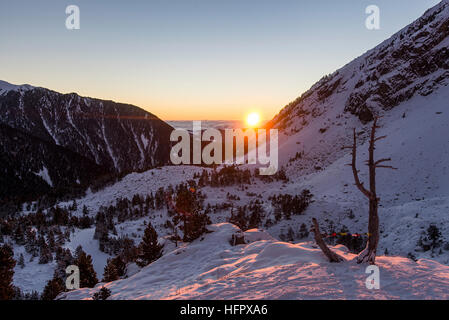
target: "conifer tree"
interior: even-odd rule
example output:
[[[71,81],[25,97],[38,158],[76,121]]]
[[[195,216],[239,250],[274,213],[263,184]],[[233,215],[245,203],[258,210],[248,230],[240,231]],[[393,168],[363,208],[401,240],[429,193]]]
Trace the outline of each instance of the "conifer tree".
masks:
[[[162,256],[162,246],[158,242],[158,236],[156,232],[151,223],[148,223],[147,227],[146,227],[142,241],[139,246],[139,252],[137,262],[139,266],[143,267],[151,263],[156,260]]]
[[[193,241],[197,239],[208,231],[206,226],[212,222],[206,213],[195,212],[188,216],[185,222],[183,230],[184,232],[184,241],[189,242]]]
[[[309,236],[309,232],[306,225],[303,223],[302,223],[299,230],[299,235],[300,239],[301,239],[305,238]]]
[[[55,271],[55,275],[63,280],[66,276],[66,268],[70,265],[71,265],[75,264],[75,260],[71,253],[70,249],[65,249],[61,248],[61,250],[56,259],[57,261],[57,265]]]
[[[81,248],[77,254],[77,258],[74,264],[79,267],[80,277],[80,287],[83,288],[87,287],[91,288],[95,286],[98,282],[97,276],[92,263],[92,259],[90,255],[87,255]]]
[[[65,287],[62,279],[56,276],[55,276],[50,280],[48,281],[45,287],[41,297],[42,300],[54,300],[57,296],[59,294],[65,290]]]
[[[52,261],[53,261],[53,256],[50,249],[46,243],[45,242],[41,245],[40,252],[39,264],[46,264]]]
[[[13,278],[14,272],[14,268],[16,264],[15,260],[13,258],[13,251],[10,246],[5,244],[0,249],[0,300],[9,300],[13,299],[14,295]]]
[[[81,245],[78,245],[76,249],[75,250],[75,259],[77,259],[81,253],[82,251],[83,253],[83,249]]]
[[[76,211],[77,209],[77,204],[76,200],[73,200],[72,204],[69,209],[72,211]]]
[[[22,291],[19,287],[13,287],[14,293],[12,301],[13,300],[24,300],[24,295]]]
[[[25,266],[24,257],[22,253],[21,252],[19,259],[18,265],[23,269]]]
[[[105,287],[102,287],[99,291],[95,293],[92,297],[93,300],[107,300],[107,299],[111,294],[111,290]]]
[[[17,228],[15,229],[14,236],[14,240],[15,240],[17,244],[22,245],[26,244],[25,243],[25,236],[23,228],[21,224],[18,224]]]
[[[103,280],[101,281],[105,282],[109,282],[114,281],[119,279],[119,276],[117,268],[115,264],[114,265],[114,260],[110,259],[108,259],[107,264],[104,269]]]
[[[113,264],[117,271],[118,277],[121,277],[125,275],[126,269],[126,264],[124,260],[122,259],[121,255],[119,255],[112,259],[111,259],[110,263]]]

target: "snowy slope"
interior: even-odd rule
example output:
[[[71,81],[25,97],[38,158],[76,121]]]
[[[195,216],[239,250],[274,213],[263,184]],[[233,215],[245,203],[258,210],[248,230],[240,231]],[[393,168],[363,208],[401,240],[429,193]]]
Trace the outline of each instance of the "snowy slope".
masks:
[[[379,245],[379,255],[388,249],[389,254],[405,256],[410,252],[419,258],[430,258],[445,264],[449,264],[449,253],[443,249],[442,254],[432,256],[432,252],[418,252],[416,247],[418,239],[430,224],[436,224],[442,232],[444,242],[448,242],[449,218],[446,214],[449,210],[449,143],[448,134],[449,112],[445,111],[444,106],[449,97],[448,87],[438,90],[439,94],[425,97],[417,97],[395,108],[381,120],[382,127],[379,131],[379,135],[388,135],[388,139],[379,142],[376,152],[378,156],[392,157],[392,163],[399,171],[379,170],[378,179],[378,189],[381,200],[379,212],[381,227],[381,239]],[[258,181],[252,185],[248,185],[246,192],[237,191],[235,186],[220,188],[204,187],[201,191],[207,195],[206,203],[214,204],[228,202],[226,198],[227,193],[240,195],[241,201],[234,201],[235,205],[244,205],[255,198],[249,194],[261,194],[264,208],[269,219],[274,211],[267,197],[281,193],[298,194],[305,188],[310,189],[314,196],[314,201],[303,216],[293,216],[292,220],[280,222],[266,229],[270,234],[277,238],[291,227],[296,233],[303,222],[309,226],[312,217],[317,217],[323,229],[329,227],[329,221],[333,222],[336,229],[344,225],[353,233],[365,233],[367,226],[367,201],[354,186],[351,168],[345,165],[350,161],[350,154],[343,154],[340,158],[322,170],[308,174],[294,176],[291,172],[289,183],[274,182],[269,184]],[[84,204],[93,216],[99,207],[114,204],[117,198],[132,198],[134,194],[145,195],[156,190],[160,187],[174,186],[193,178],[194,172],[200,172],[201,168],[184,166],[170,166],[139,173],[133,173],[126,176],[119,182],[95,193],[90,192],[84,197],[77,200],[79,216]],[[69,245],[73,249],[83,242],[91,242],[85,249],[93,258],[97,275],[101,276],[107,255],[98,252],[98,240],[92,240],[93,232],[81,230],[76,238],[76,243]],[[135,242],[139,243],[142,232],[142,219],[118,225],[119,234],[130,236],[136,233]],[[161,238],[171,231],[163,227],[164,222],[169,218],[165,210],[152,213],[150,219]],[[366,166],[362,163],[366,159],[368,146],[365,142],[359,146],[359,167],[361,171],[361,179],[366,180]],[[210,215],[213,223],[226,222],[230,215],[230,211],[227,210]],[[58,203],[62,207],[71,205],[71,201]],[[349,218],[347,212],[352,210],[356,218]],[[401,118],[405,111],[407,117]],[[424,106],[416,109],[415,105]],[[286,169],[290,172],[290,166]]]
[[[449,83],[449,2],[444,1],[429,10],[420,18],[379,45],[332,74],[324,77],[300,97],[281,110],[277,116],[267,125],[280,129],[280,151],[281,163],[285,164],[299,152],[304,152],[303,158],[292,165],[291,174],[298,172],[302,174],[314,171],[316,166],[324,167],[341,157],[346,152],[340,149],[348,144],[352,128],[366,132],[359,137],[366,138],[369,123],[375,115],[386,116],[405,104],[410,108],[423,108],[437,96],[441,95],[440,90],[446,88]],[[397,112],[393,119],[399,119],[403,113]],[[420,100],[427,96],[430,100]]]
[[[126,198],[130,199],[136,194],[145,196],[150,193],[154,193],[161,187],[175,186],[181,183],[193,178],[194,173],[201,172],[201,168],[185,166],[164,166],[166,167],[157,168],[140,173],[132,173],[127,175],[118,182],[97,192],[92,192],[88,191],[85,197],[77,200],[79,204],[76,214],[81,215],[83,205],[91,212],[95,214],[100,206],[108,206],[115,203],[118,198]],[[59,202],[59,206],[69,206],[73,201]]]
[[[380,271],[380,290],[368,290],[365,285],[365,266],[355,264],[354,255],[346,253],[344,248],[340,246],[335,249],[349,261],[335,265],[327,262],[320,250],[310,243],[293,244],[276,241],[264,233],[252,230],[251,234],[260,233],[262,238],[266,239],[232,247],[229,243],[232,234],[239,230],[232,224],[219,224],[209,227],[214,231],[203,239],[169,253],[129,278],[105,284],[98,284],[94,289],[81,289],[60,295],[58,299],[88,299],[104,285],[112,291],[111,299],[449,299],[449,268],[429,260],[421,260],[416,263],[408,259],[399,257],[378,257],[378,264]]]
[[[42,292],[47,282],[52,278],[56,265],[56,261],[46,264],[39,264],[39,257],[32,258],[32,256],[26,252],[24,246],[19,246],[15,245],[17,246],[13,246],[14,254],[14,259],[19,262],[20,255],[23,254],[24,258],[24,268],[16,264],[14,271],[13,284],[19,287],[25,292],[29,293],[33,291]]]
[[[411,253],[419,257],[431,256],[441,262],[449,263],[448,252],[444,251],[439,255],[428,253],[416,252],[416,244],[421,234],[431,224],[436,224],[442,233],[444,242],[448,241],[449,222],[447,217],[449,193],[449,85],[449,1],[443,1],[430,9],[420,18],[378,46],[317,83],[307,92],[280,112],[268,126],[280,128],[280,162],[286,166],[287,175],[294,183],[288,184],[286,190],[291,193],[306,187],[312,191],[316,201],[307,212],[307,216],[316,216],[325,226],[330,220],[338,226],[346,225],[353,232],[365,231],[367,221],[367,202],[363,195],[355,188],[351,168],[346,166],[350,161],[350,151],[342,148],[352,144],[352,129],[356,128],[358,136],[358,167],[362,181],[367,181],[367,140],[373,115],[382,116],[377,136],[388,136],[376,144],[375,158],[392,158],[391,164],[400,170],[394,171],[382,169],[377,170],[377,190],[381,200],[380,205],[381,237],[379,253],[387,249],[390,253],[404,255]],[[347,216],[348,211],[354,212],[355,218],[350,220]],[[301,157],[294,158],[298,152],[302,153]]]
[[[431,223],[439,227],[444,245],[449,243],[449,114],[448,106],[449,96],[449,1],[443,1],[415,22],[372,50],[316,84],[299,99],[285,108],[267,126],[280,129],[280,163],[285,166],[290,181],[266,183],[258,180],[242,189],[237,186],[218,188],[205,187],[200,190],[206,195],[205,204],[218,204],[231,201],[225,197],[228,192],[241,198],[231,202],[236,206],[247,204],[258,195],[265,212],[263,241],[257,241],[245,247],[230,247],[227,240],[235,228],[227,223],[210,227],[216,231],[204,239],[165,255],[161,259],[132,277],[109,284],[114,298],[146,298],[389,298],[447,298],[448,284],[449,245],[441,247],[441,252],[424,252],[417,250],[418,239]],[[378,169],[378,194],[381,198],[379,211],[381,235],[378,254],[388,251],[388,256],[377,258],[381,271],[381,291],[368,291],[364,285],[364,267],[356,265],[342,247],[335,249],[352,261],[337,265],[328,265],[319,251],[309,243],[291,244],[277,242],[269,237],[277,239],[291,228],[297,233],[302,223],[310,226],[312,217],[317,218],[323,230],[327,231],[332,227],[338,232],[344,225],[352,233],[363,233],[367,231],[368,202],[354,185],[351,168],[345,165],[351,161],[349,151],[341,148],[351,144],[352,127],[358,131],[358,166],[362,180],[366,181],[367,140],[373,115],[382,115],[378,136],[387,135],[387,139],[379,141],[376,147],[376,158],[392,157],[396,171]],[[190,179],[201,168],[184,166],[169,166],[140,173],[129,174],[115,184],[77,200],[79,215],[85,204],[93,217],[99,207],[114,204],[117,198],[132,198],[135,193],[145,195],[162,187],[174,186]],[[271,195],[300,193],[304,188],[312,191],[314,201],[304,213],[266,227],[265,222],[273,216],[273,207],[268,199]],[[76,230],[69,247],[74,249],[80,243],[92,255],[97,273],[101,273],[107,256],[97,251],[97,241],[92,239],[92,230]],[[137,243],[143,233],[141,219],[116,225],[119,235],[130,235]],[[152,212],[148,218],[162,238],[171,231],[163,226],[168,217],[166,210]],[[210,214],[213,223],[226,222],[230,215],[230,209]],[[89,298],[99,287],[70,293],[67,298]],[[420,259],[417,263],[405,258],[410,253]],[[21,274],[32,274],[27,265]],[[21,284],[20,274],[16,274],[15,282]],[[70,205],[69,201],[58,204],[63,207]],[[297,152],[303,152],[303,156],[295,158]],[[313,240],[310,236],[300,241]]]

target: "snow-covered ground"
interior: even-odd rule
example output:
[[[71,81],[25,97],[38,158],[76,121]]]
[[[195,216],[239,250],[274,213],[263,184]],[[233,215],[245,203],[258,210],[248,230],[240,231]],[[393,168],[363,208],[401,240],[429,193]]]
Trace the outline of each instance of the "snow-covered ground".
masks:
[[[19,287],[25,292],[29,292],[36,291],[41,293],[46,284],[53,276],[54,271],[56,267],[56,262],[54,261],[47,264],[39,264],[39,257],[36,257],[31,261],[32,256],[26,252],[24,246],[15,245],[13,248],[14,252],[14,259],[19,262],[20,255],[23,254],[24,258],[24,268],[16,264],[14,271],[13,284]]]
[[[406,256],[411,253],[418,258],[431,258],[441,263],[449,264],[449,252],[443,250],[441,254],[417,251],[417,241],[430,224],[436,224],[442,233],[444,242],[448,242],[449,222],[449,138],[449,114],[444,107],[449,98],[449,87],[439,89],[439,94],[432,97],[418,97],[394,109],[382,119],[378,135],[388,135],[387,139],[378,142],[376,152],[377,157],[391,157],[393,166],[398,167],[397,171],[378,169],[378,192],[381,198],[380,207],[381,238],[378,252],[382,255],[387,248],[390,255]],[[236,205],[243,205],[256,198],[253,194],[261,195],[267,219],[272,217],[273,209],[268,197],[275,194],[288,193],[293,195],[309,188],[314,196],[314,201],[302,216],[292,216],[292,220],[283,220],[266,229],[272,236],[279,239],[279,234],[286,234],[290,227],[297,233],[302,222],[309,226],[312,217],[316,217],[324,230],[332,221],[337,231],[344,225],[353,233],[364,233],[367,229],[367,202],[354,185],[351,168],[345,165],[350,162],[350,155],[346,152],[324,169],[302,175],[294,166],[301,165],[301,160],[288,164],[287,171],[290,181],[286,183],[277,182],[265,183],[257,179],[243,191],[234,186],[219,188],[205,187],[200,190],[206,195],[205,203],[216,204],[227,202],[226,193],[238,195],[241,200],[231,201]],[[134,194],[146,195],[168,185],[174,186],[193,178],[194,173],[201,172],[201,168],[189,166],[168,166],[126,176],[120,181],[97,192],[90,192],[83,198],[77,199],[78,209],[76,214],[81,215],[83,206],[94,216],[100,207],[114,204],[118,198],[132,198]],[[16,268],[15,282],[26,291],[37,290],[41,291],[46,281],[52,277],[53,267],[39,265],[37,270],[34,262],[26,265],[24,269]],[[118,235],[127,235],[139,243],[143,230],[143,220],[151,221],[161,238],[171,232],[163,226],[167,218],[166,211],[154,211],[145,219],[130,221],[117,225]],[[98,250],[98,240],[92,240],[94,229],[76,231],[67,247],[74,249],[80,244],[93,257],[94,267],[100,280],[108,256]],[[366,167],[363,162],[367,157],[367,142],[358,146],[358,156],[361,179],[366,181]],[[213,223],[226,222],[230,215],[230,209],[209,214]],[[325,134],[342,136],[343,132],[338,125],[329,129]],[[281,157],[285,157],[285,145],[281,145]],[[70,201],[59,203],[62,207],[71,205]],[[349,210],[353,212],[354,218],[348,216]]]
[[[82,289],[60,295],[59,299],[90,299],[103,285],[112,291],[111,299],[449,299],[449,267],[430,260],[421,260],[417,262],[401,257],[379,257],[377,261],[380,272],[380,290],[366,288],[366,265],[358,265],[354,260],[355,255],[347,253],[343,246],[333,248],[349,261],[333,264],[328,262],[320,250],[310,243],[300,243],[294,244],[277,241],[264,232],[251,230],[249,239],[260,239],[244,245],[230,246],[231,235],[239,230],[233,225],[223,222],[209,227],[213,232],[164,256],[129,278],[105,284],[101,283],[91,289]]]
[[[350,151],[342,147],[352,144],[352,129],[356,127],[358,139],[358,167],[362,181],[367,182],[367,141],[371,123],[364,124],[346,109],[349,97],[355,92],[365,92],[371,99],[386,100],[380,89],[371,95],[370,90],[381,82],[392,87],[398,83],[398,74],[411,81],[410,86],[398,88],[404,92],[411,87],[423,88],[431,84],[431,90],[415,91],[390,109],[378,104],[369,105],[381,117],[377,136],[388,136],[376,143],[375,158],[392,158],[391,164],[397,171],[377,169],[377,190],[380,201],[379,213],[381,234],[378,255],[389,254],[377,259],[381,272],[381,291],[366,290],[364,267],[354,264],[353,256],[340,247],[334,248],[350,261],[339,264],[327,264],[320,252],[309,243],[311,236],[296,244],[283,243],[273,240],[256,241],[246,246],[230,247],[227,241],[235,227],[225,223],[230,215],[230,209],[210,214],[216,232],[170,253],[172,246],[168,241],[162,258],[129,278],[108,284],[115,298],[347,298],[448,298],[448,281],[449,241],[449,87],[446,67],[438,65],[433,72],[422,77],[406,68],[409,64],[401,64],[403,54],[387,51],[396,49],[403,45],[412,45],[419,24],[422,19],[316,84],[297,104],[283,109],[273,122],[283,128],[279,134],[279,161],[285,168],[289,181],[265,183],[257,179],[250,185],[218,188],[206,187],[200,189],[206,196],[205,205],[231,202],[236,206],[242,206],[257,198],[262,201],[266,219],[273,219],[273,209],[268,199],[271,195],[286,194],[296,195],[306,188],[312,192],[314,201],[302,215],[295,215],[266,228],[264,237],[277,239],[291,228],[296,233],[303,222],[309,227],[312,217],[317,218],[323,231],[333,226],[337,232],[344,226],[352,233],[367,233],[368,201],[355,187],[351,168],[346,165],[350,162]],[[159,189],[185,182],[203,169],[191,166],[168,166],[139,173],[129,174],[120,181],[97,192],[88,192],[86,196],[77,200],[79,216],[85,205],[93,217],[101,206],[113,205],[118,198],[131,198],[136,194],[146,195]],[[163,226],[168,217],[165,210],[153,212],[144,219],[125,222],[116,226],[119,235],[128,235],[138,243],[143,231],[143,220],[150,220],[162,239],[171,232]],[[29,262],[23,270],[16,269],[14,281],[26,291],[43,287],[44,280],[52,277],[51,265],[39,266]],[[68,246],[73,250],[80,243],[93,258],[95,269],[100,279],[107,256],[98,251],[98,240],[92,240],[93,229],[75,231]],[[417,241],[432,223],[441,231],[443,244],[437,252],[417,250]],[[440,9],[437,21],[427,22],[434,28],[428,40],[438,37],[442,33],[435,28],[449,19],[449,4],[447,0],[428,12],[428,16]],[[70,293],[67,298],[89,298],[99,287]],[[395,66],[378,77],[377,81],[371,80],[383,63]],[[431,50],[449,46],[449,37],[445,37]],[[241,200],[227,200],[227,193],[238,196]],[[418,262],[405,258],[410,254],[418,258]],[[70,206],[70,200],[58,206]],[[406,52],[414,49],[404,46]],[[294,158],[301,151],[303,156]]]

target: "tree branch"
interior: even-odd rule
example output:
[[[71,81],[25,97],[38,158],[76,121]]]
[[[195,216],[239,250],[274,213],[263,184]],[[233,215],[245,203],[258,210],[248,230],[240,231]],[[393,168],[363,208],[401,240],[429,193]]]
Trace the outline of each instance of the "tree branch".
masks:
[[[314,218],[312,219],[313,223],[313,225],[312,232],[313,230],[315,236],[315,240],[317,244],[325,255],[329,260],[331,262],[340,262],[345,261],[345,259],[328,248],[328,247],[322,238],[317,220]]]
[[[363,183],[361,183],[358,175],[358,171],[356,167],[356,163],[357,145],[356,131],[354,127],[353,132],[353,136],[352,157],[352,162],[351,164],[355,183],[358,188],[366,197],[371,198],[371,194],[363,185]]]
[[[377,137],[377,138],[373,140],[376,142],[380,140],[384,139],[388,136],[385,135],[383,136]],[[381,127],[376,127],[379,128]]]
[[[384,158],[386,159],[381,159],[376,161],[374,164],[376,166],[381,163],[390,161],[393,159],[389,158]]]
[[[394,170],[398,170],[399,169],[391,166],[379,165],[375,167],[378,168],[385,168]]]

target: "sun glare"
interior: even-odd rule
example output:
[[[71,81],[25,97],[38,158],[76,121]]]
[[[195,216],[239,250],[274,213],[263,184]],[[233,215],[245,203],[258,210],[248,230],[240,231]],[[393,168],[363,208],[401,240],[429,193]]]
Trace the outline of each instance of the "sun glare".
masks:
[[[253,127],[259,124],[260,120],[260,118],[259,114],[254,112],[255,113],[251,113],[247,116],[246,123],[251,127]]]

